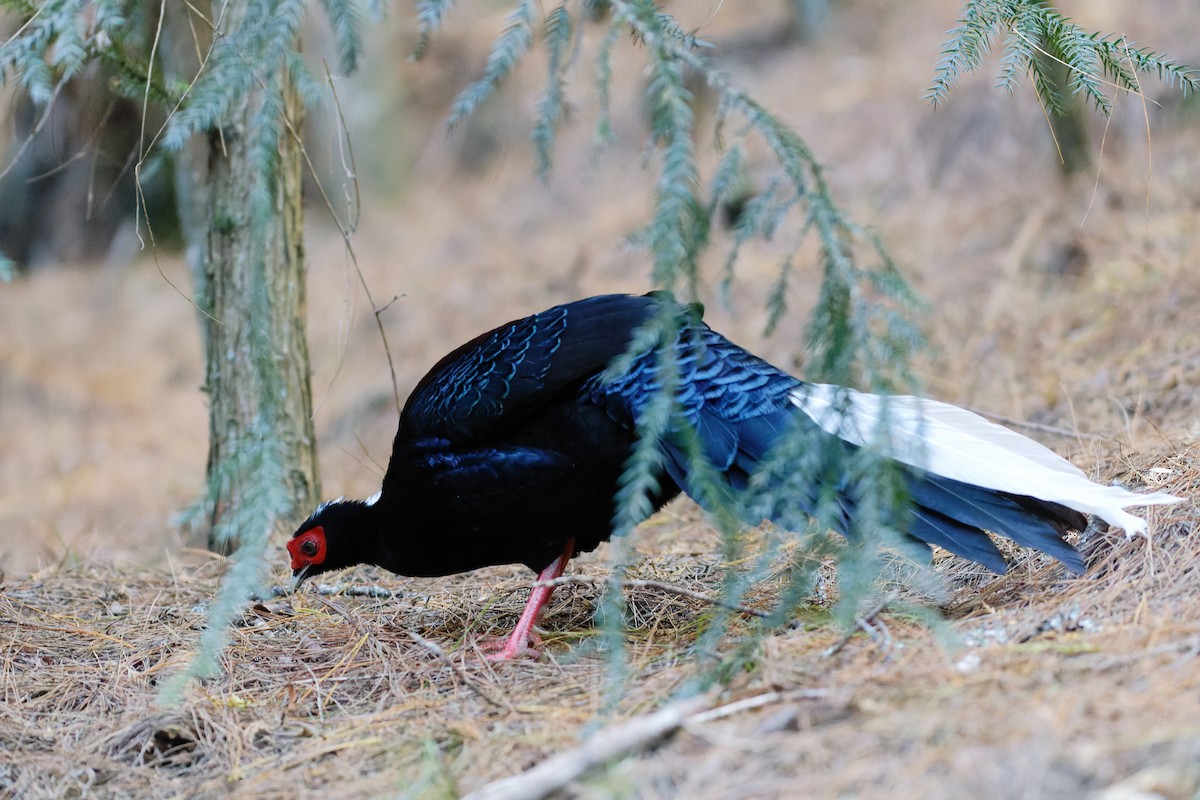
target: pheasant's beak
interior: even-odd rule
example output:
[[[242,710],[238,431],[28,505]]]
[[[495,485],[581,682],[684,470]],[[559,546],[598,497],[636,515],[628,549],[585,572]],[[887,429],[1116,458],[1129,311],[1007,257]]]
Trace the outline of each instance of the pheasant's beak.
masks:
[[[311,565],[307,565],[299,569],[295,570],[294,569],[291,587],[292,592],[296,592],[306,578]]]

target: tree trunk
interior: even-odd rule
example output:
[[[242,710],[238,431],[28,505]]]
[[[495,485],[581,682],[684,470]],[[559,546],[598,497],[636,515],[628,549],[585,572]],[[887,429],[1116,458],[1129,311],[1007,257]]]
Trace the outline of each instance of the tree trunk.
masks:
[[[207,468],[211,517],[210,547],[221,551],[234,547],[249,525],[289,526],[310,513],[319,495],[306,331],[301,152],[286,124],[279,124],[279,160],[273,172],[256,164],[254,116],[259,108],[247,108],[240,120],[209,136],[208,252],[204,267],[206,290],[206,390],[210,399],[210,436]],[[294,130],[299,130],[303,105],[286,79],[283,83],[283,111]]]
[[[248,102],[237,105],[223,126],[195,139],[179,154],[176,169],[177,191],[205,347],[205,391],[209,398],[209,442],[206,497],[189,517],[191,528],[203,531],[210,549],[228,553],[246,541],[265,542],[266,536],[295,524],[313,510],[319,495],[306,331],[301,149],[292,132],[302,129],[303,105],[286,76],[261,82]],[[195,75],[193,30],[182,27],[180,39],[164,55],[182,75]],[[245,4],[227,6],[226,24],[235,27]],[[182,15],[168,14],[168,28],[181,26]],[[267,102],[266,94],[274,92],[274,102]]]

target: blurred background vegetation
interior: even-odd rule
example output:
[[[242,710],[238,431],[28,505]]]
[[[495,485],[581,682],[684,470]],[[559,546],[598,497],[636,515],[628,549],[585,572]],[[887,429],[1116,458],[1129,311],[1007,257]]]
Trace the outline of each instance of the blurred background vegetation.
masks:
[[[1033,91],[1014,82],[1011,97],[990,88],[1006,66],[997,52],[935,112],[925,100],[946,35],[964,9],[956,2],[910,6],[866,2],[669,5],[683,29],[713,44],[700,51],[797,131],[827,169],[830,189],[854,219],[887,243],[903,274],[930,302],[922,326],[939,350],[916,365],[934,395],[1057,424],[1095,404],[1099,430],[1139,431],[1142,399],[1082,400],[1059,378],[1024,376],[1037,361],[1059,363],[1052,337],[1069,325],[1053,314],[1031,321],[1020,316],[1063,292],[1161,286],[1164,263],[1130,255],[1129,247],[1179,253],[1181,228],[1157,231],[1158,211],[1185,208],[1193,104],[1172,86],[1146,77],[1145,98],[1111,90],[1114,117],[1077,116],[1075,134],[1055,136]],[[648,145],[655,119],[645,100],[642,43],[622,34],[613,42],[611,108],[606,122],[596,101],[595,62],[568,48],[561,139],[548,178],[536,178],[539,153],[529,142],[552,53],[536,47],[490,100],[446,135],[445,119],[457,96],[479,76],[511,10],[507,4],[479,2],[455,8],[414,63],[422,17],[402,8],[363,26],[361,69],[346,75],[344,32],[320,13],[303,16],[304,57],[315,79],[307,122],[311,339],[314,347],[316,417],[329,493],[369,494],[387,456],[394,416],[386,360],[337,226],[359,218],[352,251],[380,306],[391,339],[401,396],[437,355],[480,329],[547,304],[599,291],[650,289],[653,259],[627,245],[656,207]],[[60,88],[51,114],[10,81],[2,247],[28,275],[4,291],[7,350],[3,379],[6,450],[30,454],[28,465],[13,465],[0,513],[28,535],[7,556],[20,569],[82,549],[149,557],[144,543],[176,539],[166,521],[195,491],[198,403],[192,286],[179,258],[171,155],[156,155],[141,166],[142,192],[156,247],[142,249],[150,231],[138,221],[133,175],[141,150],[167,120],[164,110],[109,91],[129,78],[128,64],[91,60]],[[770,241],[742,242],[737,224],[753,201],[778,190],[778,170],[762,141],[751,139],[712,232],[715,247],[696,261],[697,286],[717,327],[797,373],[811,370],[808,327],[822,273],[819,244],[794,225],[770,229]],[[1089,30],[1120,31],[1188,63],[1195,45],[1178,32],[1191,17],[1190,6],[1162,2],[1136,12],[1100,0],[1061,6]],[[724,111],[717,90],[684,74],[697,118],[696,170],[710,176],[721,171],[711,123]],[[724,284],[732,247],[739,249],[738,283]],[[771,302],[790,297],[794,314],[777,320]],[[320,183],[341,223],[334,223],[315,186]],[[14,38],[23,30],[19,14],[8,21]],[[45,497],[34,513],[19,498]],[[1081,140],[1082,163],[1066,155]]]

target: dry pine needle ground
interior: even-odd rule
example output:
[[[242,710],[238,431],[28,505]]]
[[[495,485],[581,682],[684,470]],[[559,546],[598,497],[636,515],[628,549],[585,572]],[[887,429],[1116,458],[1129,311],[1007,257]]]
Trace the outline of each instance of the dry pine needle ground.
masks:
[[[0,790],[15,796],[254,796],[450,794],[517,772],[577,743],[605,703],[606,661],[576,640],[589,634],[596,587],[575,584],[560,590],[548,618],[549,660],[490,666],[471,647],[476,636],[497,632],[518,613],[528,578],[515,568],[439,581],[397,581],[364,571],[348,574],[346,585],[383,585],[396,591],[393,597],[304,594],[259,602],[246,612],[223,659],[224,675],[193,689],[179,708],[157,707],[157,683],[188,655],[220,575],[220,562],[211,558],[167,575],[83,566],[5,583],[0,598],[0,618],[6,620],[0,678]],[[1153,542],[1103,534],[1086,543],[1093,566],[1085,579],[1063,579],[1056,566],[1033,555],[1022,559],[1007,577],[984,579],[951,557],[938,564],[957,591],[949,613],[958,644],[945,645],[909,618],[882,612],[847,641],[832,624],[803,626],[767,637],[758,667],[734,679],[722,701],[777,692],[777,699],[718,720],[690,724],[666,746],[607,768],[575,788],[592,796],[783,797],[802,784],[815,796],[959,796],[970,785],[979,797],[1072,796],[1136,785],[1172,798],[1200,792],[1200,611],[1194,505],[1155,510]],[[680,594],[631,588],[630,680],[613,720],[653,710],[696,671],[687,649],[710,606]],[[697,561],[644,557],[635,575],[718,596],[718,572]],[[1195,457],[1182,449],[1148,458],[1139,470],[1170,469],[1163,489],[1193,496],[1200,483]],[[677,541],[706,536],[687,514],[671,521]],[[591,556],[576,571],[603,572],[599,559]]]

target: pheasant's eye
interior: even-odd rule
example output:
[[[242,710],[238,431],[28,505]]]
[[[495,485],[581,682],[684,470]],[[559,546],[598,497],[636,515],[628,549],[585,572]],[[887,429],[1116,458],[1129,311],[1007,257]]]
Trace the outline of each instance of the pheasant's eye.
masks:
[[[309,539],[302,542],[300,549],[303,554],[309,557],[314,557],[317,553],[319,548],[317,542],[311,539]]]

